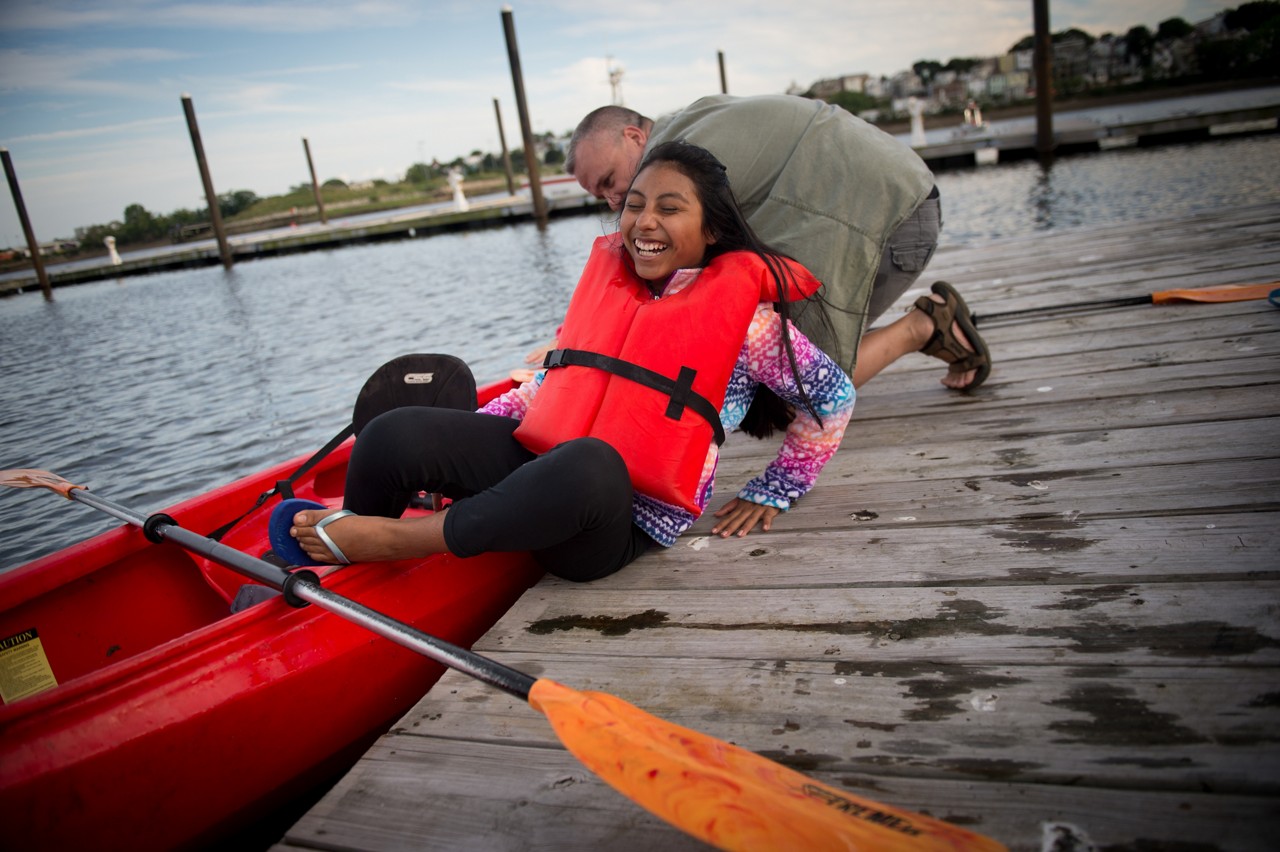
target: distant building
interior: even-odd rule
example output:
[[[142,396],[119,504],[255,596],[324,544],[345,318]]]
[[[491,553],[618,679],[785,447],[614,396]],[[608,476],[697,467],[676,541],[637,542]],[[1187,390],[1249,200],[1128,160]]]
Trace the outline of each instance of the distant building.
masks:
[[[921,103],[925,114],[932,115],[944,110],[965,107],[969,102],[1006,104],[1024,101],[1035,96],[1034,49],[1028,48],[980,59],[965,71],[941,70],[927,83],[910,68],[887,78],[866,74],[849,74],[817,81],[807,91],[810,96],[827,100],[840,92],[857,92],[889,101],[890,109],[884,112],[900,118],[908,114],[908,99],[914,97]],[[1241,37],[1244,32],[1232,32],[1225,26],[1226,11],[1198,23],[1187,37],[1157,41],[1146,66],[1129,53],[1126,37],[1109,33],[1097,38],[1078,30],[1053,35],[1051,65],[1057,94],[1070,94],[1098,87],[1137,82],[1146,77],[1175,78],[1199,74],[1197,45],[1205,41]],[[786,91],[790,94],[805,94],[806,90],[794,81]],[[875,121],[879,111],[865,111],[862,115]]]
[[[1052,59],[1053,75],[1058,80],[1077,78],[1083,78],[1087,75],[1090,65],[1089,44],[1084,38],[1076,35],[1071,35],[1053,43]]]
[[[810,88],[813,97],[825,100],[841,92],[847,92],[866,93],[867,82],[872,78],[867,74],[852,74],[818,81]]]
[[[41,256],[59,254],[78,250],[81,244],[78,240],[63,239],[61,240],[54,240],[38,244],[38,249]],[[31,251],[26,246],[18,249],[24,259],[31,259]]]

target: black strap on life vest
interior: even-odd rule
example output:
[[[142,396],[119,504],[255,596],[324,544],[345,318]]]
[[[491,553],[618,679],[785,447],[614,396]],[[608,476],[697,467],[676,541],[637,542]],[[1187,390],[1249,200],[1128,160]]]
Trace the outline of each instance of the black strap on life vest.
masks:
[[[690,408],[708,422],[713,429],[717,445],[722,445],[726,439],[718,409],[708,400],[693,390],[692,384],[697,371],[687,366],[681,368],[678,377],[674,380],[662,374],[633,363],[594,352],[568,349],[555,349],[547,353],[542,367],[549,369],[567,366],[581,366],[599,369],[651,388],[669,397],[669,401],[665,416],[675,420],[680,419],[686,407]]]

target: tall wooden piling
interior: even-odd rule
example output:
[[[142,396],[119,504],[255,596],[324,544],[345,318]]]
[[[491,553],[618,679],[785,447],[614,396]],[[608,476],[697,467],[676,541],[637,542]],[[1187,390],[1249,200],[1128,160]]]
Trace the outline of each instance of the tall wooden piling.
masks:
[[[1052,105],[1053,88],[1052,73],[1052,45],[1050,29],[1048,0],[1033,0],[1034,48],[1033,57],[1036,91],[1036,150],[1042,160],[1052,157],[1055,144],[1053,136]]]
[[[210,218],[218,245],[221,259],[225,268],[230,269],[233,265],[233,259],[222,222],[218,200],[209,171],[197,123],[193,104],[190,95],[184,93],[181,98],[187,123],[209,208]]]
[[[728,94],[726,70],[725,66],[724,53],[723,51],[717,51],[721,90],[722,94]]]
[[[8,149],[0,148],[0,156],[13,199],[32,259],[33,266],[46,301],[53,301],[50,281],[44,267],[39,245],[27,213],[16,174]]]
[[[302,141],[304,148],[314,196],[318,210],[320,220],[321,224],[327,224],[327,218],[323,203],[320,186],[318,182],[309,145],[307,138],[303,137]]]
[[[501,12],[519,116],[532,197],[534,217],[539,229],[544,229],[548,221],[548,210],[542,190],[536,148],[533,137],[526,100],[514,25],[512,8],[505,5]]]
[[[502,156],[508,191],[512,195],[516,194],[513,170],[509,150],[506,142],[501,112],[498,99],[494,97],[493,102]]]

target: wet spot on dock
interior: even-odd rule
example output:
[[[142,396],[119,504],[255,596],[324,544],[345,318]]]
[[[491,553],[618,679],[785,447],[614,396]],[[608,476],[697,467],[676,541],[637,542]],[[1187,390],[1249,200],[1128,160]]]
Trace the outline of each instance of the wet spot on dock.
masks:
[[[793,752],[781,750],[766,750],[757,752],[762,756],[784,766],[797,771],[807,773],[822,769],[825,766],[841,762],[839,756],[815,754],[801,751]]]
[[[1033,463],[1035,457],[1022,448],[1009,448],[996,450],[996,457],[1000,464],[1010,467],[1019,468],[1023,468],[1030,467]]]
[[[1007,760],[972,758],[941,760],[938,764],[943,768],[966,775],[994,781],[1006,781],[1043,767],[1041,763]]]
[[[906,712],[903,716],[910,721],[938,721],[948,717],[969,712],[972,708],[969,702],[961,700],[976,693],[995,693],[1004,688],[1026,682],[1021,678],[986,673],[965,668],[936,677],[906,680],[901,683],[906,689],[903,695],[916,701],[919,706]]]
[[[847,719],[843,723],[856,727],[885,732],[893,732],[900,726],[896,724],[889,724]]]
[[[1207,743],[1206,737],[1183,725],[1176,715],[1153,710],[1148,703],[1137,698],[1132,690],[1112,684],[1100,683],[1087,683],[1075,686],[1066,697],[1047,702],[1051,706],[1063,708],[1091,717],[1086,719],[1071,719],[1052,722],[1047,727],[1067,737],[1060,742],[1080,742],[1092,745],[1126,747],[1131,746],[1162,746]]]
[[[1075,553],[1098,544],[1098,540],[1081,536],[1065,535],[1065,533],[1081,530],[1083,523],[1052,514],[1032,514],[1026,517],[1017,518],[1006,524],[1004,530],[993,530],[988,534],[995,539],[1006,542],[1005,547],[1022,550],[1033,550],[1039,553]]]
[[[1051,637],[1073,642],[1075,652],[1089,654],[1111,654],[1129,651],[1145,651],[1158,656],[1188,658],[1222,656],[1241,656],[1280,646],[1280,642],[1250,627],[1237,626],[1215,621],[1203,621],[1161,625],[1141,626],[1097,620],[1049,628],[1030,628],[1025,634],[1034,637]]]
[[[1059,438],[1059,442],[1065,446],[1079,446],[1094,443],[1104,443],[1110,441],[1110,433],[1102,432],[1104,433],[1079,433],[1064,435]]]
[[[1271,692],[1260,695],[1244,706],[1255,708],[1259,708],[1276,707],[1280,706],[1280,692]]]
[[[1122,600],[1135,594],[1131,585],[1109,585],[1105,586],[1073,589],[1062,592],[1063,600],[1057,603],[1037,606],[1035,609],[1063,611],[1078,611],[1118,600]]]
[[[651,609],[645,612],[623,617],[599,615],[595,616],[577,615],[570,615],[533,622],[527,628],[528,632],[540,635],[545,635],[558,631],[569,631],[579,629],[599,632],[602,636],[619,636],[628,634],[633,630],[648,629],[663,626],[669,618],[667,613]]]

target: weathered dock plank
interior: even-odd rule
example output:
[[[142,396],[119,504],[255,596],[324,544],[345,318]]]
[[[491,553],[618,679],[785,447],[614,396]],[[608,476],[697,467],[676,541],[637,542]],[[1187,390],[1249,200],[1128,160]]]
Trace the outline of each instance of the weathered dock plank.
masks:
[[[669,551],[652,552],[616,576],[584,586],[544,578],[475,647],[528,673],[616,695],[667,719],[742,745],[840,788],[964,824],[1020,850],[1049,848],[1059,835],[1107,849],[1274,849],[1280,815],[1280,311],[1256,302],[1139,308],[1001,321],[980,326],[998,362],[987,388],[969,397],[938,388],[938,362],[913,356],[863,389],[845,442],[817,487],[769,533],[731,540],[710,537],[707,517]],[[513,698],[451,672],[279,844],[283,849],[692,849],[700,846],[609,789],[559,746],[544,717]],[[928,276],[957,282],[975,310],[988,313],[1184,287],[1280,279],[1279,204],[1070,232],[939,252]],[[776,445],[732,436],[721,461],[722,494],[760,470]]]
[[[1077,584],[1119,584],[1177,579],[1187,582],[1239,579],[1280,579],[1280,523],[1261,528],[1252,513],[1154,517],[1115,517],[1053,516],[1010,520],[989,526],[961,523],[924,526],[889,522],[815,531],[816,527],[774,530],[767,540],[717,543],[714,548],[691,541],[701,571],[684,571],[687,555],[677,552],[618,582],[613,588],[620,591],[636,588],[694,589],[713,584],[716,589],[766,589],[778,586],[778,563],[787,563],[787,588],[890,586],[941,583],[964,586],[998,583]],[[843,555],[834,565],[831,553]]]
[[[977,586],[811,587],[803,594],[789,589],[684,589],[675,597],[665,590],[633,589],[570,595],[558,588],[532,589],[478,647],[534,656],[574,651],[613,657],[681,657],[762,660],[826,660],[835,666],[848,655],[853,661],[956,663],[978,660],[991,665],[1040,664],[1129,666],[1162,664],[1174,659],[1187,668],[1221,665],[1275,667],[1280,661],[1280,637],[1275,636],[1275,580],[1214,581],[1212,600],[1200,600],[1204,582]],[[829,555],[831,574],[839,573],[840,560]],[[984,559],[981,552],[968,556],[974,563]],[[948,566],[939,565],[935,574],[944,574]]]
[[[700,850],[708,847],[671,829],[605,785],[551,739],[540,742],[427,740],[401,734],[378,743],[365,760],[368,771],[358,770],[291,832],[281,849],[440,849],[515,852],[519,850],[594,849],[633,852]],[[853,793],[883,801],[892,801],[997,837],[1016,849],[1041,849],[1044,821],[1089,827],[1094,836],[1178,837],[1183,849],[1234,849],[1243,852],[1271,852],[1270,837],[1280,806],[1274,797],[1098,788],[1081,786],[953,781],[896,776],[843,776],[839,778]],[[476,801],[495,803],[477,819]],[[520,765],[519,776],[509,769]]]
[[[661,717],[732,742],[754,744],[755,751],[803,771],[827,774],[870,772],[883,776],[1069,785],[1076,777],[1114,788],[1275,796],[1280,750],[1266,727],[1272,716],[1259,701],[1257,673],[1247,668],[1185,670],[1174,666],[1143,667],[956,664],[925,661],[808,661],[765,659],[738,662],[722,659],[650,656],[626,657],[513,653],[516,665],[555,665],[556,678],[586,684],[608,682],[624,697]],[[406,715],[396,746],[417,738],[553,744],[542,737],[546,722],[513,700],[479,686],[453,683],[455,712]],[[1272,771],[1270,783],[1258,783],[1259,767]]]

